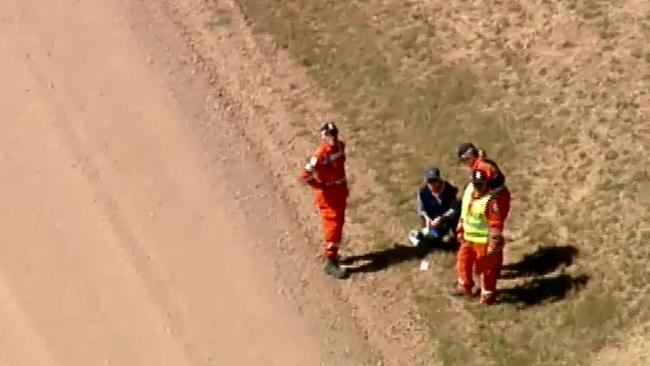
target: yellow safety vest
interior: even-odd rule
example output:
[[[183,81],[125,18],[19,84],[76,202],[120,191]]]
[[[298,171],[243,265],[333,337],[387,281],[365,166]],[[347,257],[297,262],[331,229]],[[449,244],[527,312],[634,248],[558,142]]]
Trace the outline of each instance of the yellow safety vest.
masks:
[[[490,233],[486,213],[487,205],[494,194],[486,194],[482,197],[477,199],[473,199],[472,195],[474,191],[473,186],[470,182],[465,189],[462,201],[461,215],[463,227],[463,239],[471,243],[486,245],[489,241],[489,237]]]

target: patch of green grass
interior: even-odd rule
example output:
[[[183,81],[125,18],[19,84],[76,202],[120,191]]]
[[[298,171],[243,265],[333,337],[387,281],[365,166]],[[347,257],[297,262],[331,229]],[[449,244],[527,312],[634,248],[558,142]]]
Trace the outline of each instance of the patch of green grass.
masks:
[[[441,298],[435,295],[427,294],[417,297],[417,301],[420,312],[426,316],[435,326],[430,328],[431,335],[437,342],[435,349],[436,354],[430,355],[445,366],[459,366],[469,364],[473,359],[473,352],[466,338],[462,336],[464,332],[450,321],[454,316],[454,312],[450,310],[448,300]]]
[[[617,306],[621,306],[610,292],[602,294],[595,291],[589,291],[581,299],[575,302],[573,307],[570,311],[563,314],[564,318],[563,325],[571,328],[576,333],[580,333],[586,329],[592,329],[605,328],[609,322],[617,322]]]
[[[478,334],[482,345],[490,355],[496,365],[521,366],[525,366],[535,364],[538,354],[528,352],[532,349],[525,341],[513,343],[501,334],[492,330],[488,324]]]
[[[437,350],[437,356],[443,365],[447,366],[458,365],[463,365],[467,364],[468,360],[468,352],[465,343],[459,340],[456,340],[443,337],[440,337],[440,339]]]

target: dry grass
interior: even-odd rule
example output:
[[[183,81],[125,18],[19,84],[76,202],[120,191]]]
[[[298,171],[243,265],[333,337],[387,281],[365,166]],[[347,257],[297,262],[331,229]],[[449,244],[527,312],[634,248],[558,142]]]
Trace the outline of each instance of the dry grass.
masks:
[[[412,196],[424,167],[437,163],[454,183],[464,185],[465,174],[452,166],[456,144],[470,139],[485,147],[506,171],[513,195],[507,262],[534,268],[502,282],[504,305],[487,310],[467,305],[476,324],[455,324],[445,311],[448,299],[431,293],[421,282],[453,281],[453,255],[434,256],[434,277],[413,279],[421,293],[420,310],[432,322],[432,339],[437,342],[438,356],[446,365],[472,364],[472,358],[487,358],[497,365],[562,365],[588,364],[592,356],[608,342],[622,340],[629,325],[650,320],[646,309],[650,223],[650,177],[647,158],[650,148],[650,3],[642,0],[504,1],[369,1],[293,0],[273,1],[239,0],[240,5],[259,30],[269,33],[303,65],[328,94],[339,113],[345,116],[345,133],[374,170],[390,195],[389,199],[406,228],[414,223]],[[362,212],[369,201],[360,200],[353,205]],[[557,247],[577,250],[557,251]]]

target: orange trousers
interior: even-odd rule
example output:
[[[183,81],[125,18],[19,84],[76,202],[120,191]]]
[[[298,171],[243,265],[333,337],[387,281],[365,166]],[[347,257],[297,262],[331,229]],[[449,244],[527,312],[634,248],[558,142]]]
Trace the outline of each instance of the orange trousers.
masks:
[[[463,241],[458,251],[457,262],[458,280],[462,291],[469,295],[474,285],[473,274],[474,276],[474,265],[477,259],[487,255],[487,245],[474,244]],[[493,268],[485,271],[481,276],[481,287],[482,293],[496,293],[497,282],[501,268],[503,264],[503,253],[500,251],[493,254],[499,256],[497,268]]]
[[[317,197],[317,203],[321,214],[323,229],[323,236],[325,247],[325,256],[334,259],[338,257],[338,251],[342,238],[348,194],[347,189],[333,188],[329,191],[327,191]]]

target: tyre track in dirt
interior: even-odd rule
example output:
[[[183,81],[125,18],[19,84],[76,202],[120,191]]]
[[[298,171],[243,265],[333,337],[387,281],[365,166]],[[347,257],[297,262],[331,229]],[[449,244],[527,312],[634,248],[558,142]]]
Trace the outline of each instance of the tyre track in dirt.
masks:
[[[94,149],[82,149],[69,138],[71,130],[62,131],[60,127],[71,126],[82,121],[83,117],[63,114],[60,107],[71,105],[52,93],[54,74],[45,73],[29,61],[21,60],[30,48],[30,34],[23,32],[19,24],[39,14],[30,14],[28,4],[21,18],[8,33],[15,39],[4,37],[2,42],[8,93],[2,96],[15,110],[15,114],[5,112],[5,118],[15,117],[1,143],[14,158],[3,160],[3,203],[5,215],[2,219],[4,240],[2,270],[7,297],[42,341],[45,355],[37,363],[32,357],[40,348],[21,337],[12,339],[17,345],[1,353],[18,364],[73,364],[91,359],[107,363],[125,356],[134,361],[139,358],[130,354],[122,338],[124,321],[140,321],[143,328],[134,329],[130,341],[136,349],[147,337],[152,346],[166,349],[157,357],[140,356],[140,360],[165,364],[189,364],[177,340],[166,335],[166,319],[159,306],[150,300],[151,290],[144,290],[140,281],[129,281],[148,268],[138,258],[125,255],[121,245],[128,247],[133,244],[115,224],[110,196],[104,194],[97,170],[87,162]],[[112,352],[103,352],[93,349],[100,338],[115,348]],[[25,330],[24,326],[17,324],[11,330],[18,333]],[[105,324],[104,335],[99,334],[96,324]],[[119,298],[111,287],[117,282],[120,287]],[[86,239],[103,245],[84,245]],[[148,276],[149,284],[156,285],[155,277]],[[158,329],[145,336],[147,328]],[[28,250],[16,250],[19,243]],[[49,79],[50,83],[43,81],[43,75]]]

